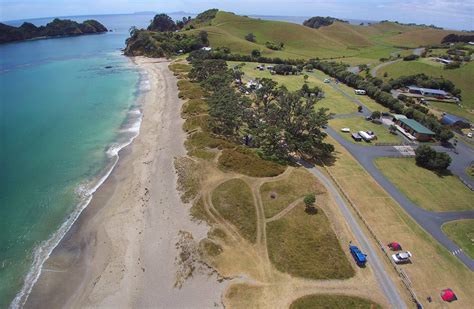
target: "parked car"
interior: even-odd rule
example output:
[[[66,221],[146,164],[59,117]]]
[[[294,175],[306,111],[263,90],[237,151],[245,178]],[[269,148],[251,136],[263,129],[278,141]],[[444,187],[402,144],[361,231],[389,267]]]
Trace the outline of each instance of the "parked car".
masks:
[[[402,252],[398,253],[392,255],[392,259],[393,259],[395,263],[399,264],[402,263],[406,263],[410,262],[410,257],[412,257],[412,256],[411,252],[407,251],[406,252]]]
[[[351,132],[350,131],[350,128],[342,128],[341,131],[347,133]]]
[[[473,136],[473,132],[472,134],[471,132],[467,134],[468,139],[469,138],[472,138]]]
[[[357,264],[358,265],[362,267],[365,266],[365,265],[367,261],[366,255],[361,252],[357,246],[351,245],[350,244],[349,248],[352,255]]]
[[[330,79],[326,79],[328,78],[324,79],[324,83],[330,83]]]
[[[371,121],[372,120],[371,116],[367,116],[365,119],[368,121]]]
[[[360,95],[365,95],[366,93],[366,91],[361,89],[356,89],[355,92],[355,94]]]

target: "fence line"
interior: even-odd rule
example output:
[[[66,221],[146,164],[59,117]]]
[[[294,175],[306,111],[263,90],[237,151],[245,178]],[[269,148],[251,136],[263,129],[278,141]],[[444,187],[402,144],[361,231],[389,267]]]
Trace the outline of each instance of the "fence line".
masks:
[[[373,230],[368,223],[364,218],[359,210],[355,204],[345,192],[340,184],[325,165],[322,163],[323,167],[346,199],[349,203],[356,214],[363,223],[371,235],[375,240],[377,244],[384,254],[384,255],[389,261],[392,266],[398,274],[401,280],[405,287],[408,291],[411,297],[415,304],[419,305],[420,303],[412,286],[412,283],[408,276],[392,259],[390,255],[387,251],[384,244],[381,242]]]

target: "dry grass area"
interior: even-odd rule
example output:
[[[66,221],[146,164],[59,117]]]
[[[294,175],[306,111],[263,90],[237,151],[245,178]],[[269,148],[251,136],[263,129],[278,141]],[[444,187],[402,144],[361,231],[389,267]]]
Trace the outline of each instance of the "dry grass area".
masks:
[[[402,265],[403,269],[408,275],[418,296],[425,306],[427,297],[431,296],[434,302],[430,305],[439,306],[445,305],[439,297],[440,291],[447,287],[453,288],[459,298],[455,305],[466,309],[474,300],[472,292],[474,288],[474,274],[454,256],[417,225],[404,211],[355,160],[345,149],[332,139],[329,140],[336,146],[337,159],[334,165],[327,168],[342,186],[344,190],[359,209],[368,223],[383,243],[388,243],[394,241],[400,242],[405,249],[409,250],[413,253],[412,264]]]
[[[286,167],[280,164],[274,162],[261,159],[256,153],[248,149],[241,147],[237,147],[233,149],[224,149],[221,154],[218,161],[219,167],[225,171],[231,171],[254,177],[273,177],[285,172]]]
[[[211,133],[206,125],[208,117],[205,102],[200,98],[189,99],[183,106],[184,129],[189,133],[186,143],[189,158],[176,160],[180,188],[186,201],[194,201],[189,213],[194,219],[206,223],[210,228],[207,237],[198,244],[201,258],[222,276],[228,278],[237,278],[241,284],[233,284],[227,290],[222,302],[226,307],[241,308],[287,308],[297,298],[315,293],[342,294],[370,299],[378,303],[387,304],[369,268],[365,269],[354,269],[348,251],[341,249],[340,243],[346,243],[354,237],[343,220],[332,198],[326,194],[325,188],[311,175],[301,169],[287,168],[273,162],[263,160],[254,153]],[[278,192],[278,207],[287,208],[267,223],[261,187],[266,187],[267,182],[277,185],[272,188]],[[318,213],[311,215],[306,213],[299,199],[308,191],[317,193]],[[180,93],[194,91],[197,84],[185,82],[180,82]],[[289,258],[288,253],[297,256]],[[178,75],[183,79],[186,75]],[[271,260],[270,253],[275,259]]]
[[[316,309],[331,308],[340,308],[363,309],[381,309],[381,306],[368,300],[356,297],[352,297],[341,295],[309,295],[298,299],[290,305],[290,309],[307,309],[312,308]]]
[[[267,224],[267,239],[269,256],[271,261],[279,271],[299,277],[314,279],[343,279],[353,277],[355,272],[345,255],[338,240],[331,227],[328,219],[323,210],[318,209],[317,213],[309,214],[305,211],[305,207],[303,203],[299,203],[295,208],[282,218]]]
[[[316,207],[319,203],[318,195],[326,191],[323,186],[316,181],[308,181],[308,179],[314,179],[312,175],[309,172],[302,168],[298,168],[293,170],[290,177],[280,180],[267,182],[261,186],[260,191],[266,218],[270,218],[277,214],[292,203],[308,194],[313,193],[316,195]]]
[[[238,228],[240,234],[246,239],[252,243],[256,242],[257,224],[256,211],[253,200],[251,190],[245,182],[239,179],[231,179],[216,188],[212,195],[212,202],[217,211],[221,214],[223,218]]]

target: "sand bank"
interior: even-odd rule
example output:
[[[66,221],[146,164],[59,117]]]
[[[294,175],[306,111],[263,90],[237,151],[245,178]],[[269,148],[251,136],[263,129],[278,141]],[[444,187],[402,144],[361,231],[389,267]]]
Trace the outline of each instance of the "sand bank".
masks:
[[[173,163],[175,158],[185,154],[184,143],[185,135],[182,129],[183,121],[180,116],[181,103],[177,95],[176,79],[168,69],[168,62],[156,59],[136,58],[135,62],[148,75],[151,90],[144,94],[143,109],[143,118],[139,135],[132,144],[120,152],[120,160],[111,175],[95,194],[93,200],[45,263],[40,277],[29,297],[25,307],[46,308],[69,307],[109,307],[120,308],[139,307],[193,308],[213,307],[220,302],[221,295],[225,285],[217,282],[216,276],[198,272],[188,279],[180,289],[174,287],[176,281],[178,249],[176,245],[184,231],[192,234],[196,241],[205,236],[208,227],[190,221],[188,207],[182,203],[176,188],[176,175]]]

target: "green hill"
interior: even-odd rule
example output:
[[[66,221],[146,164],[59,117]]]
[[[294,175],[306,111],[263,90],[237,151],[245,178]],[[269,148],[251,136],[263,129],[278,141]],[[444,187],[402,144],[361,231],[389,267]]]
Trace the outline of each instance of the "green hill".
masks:
[[[343,61],[353,64],[376,62],[382,57],[388,57],[390,53],[399,51],[401,47],[411,48],[431,44],[439,44],[444,36],[454,32],[419,26],[409,26],[391,22],[387,22],[366,26],[353,25],[336,21],[331,25],[315,29],[292,23],[276,21],[261,20],[233,14],[228,12],[218,11],[211,22],[189,32],[204,30],[209,33],[209,39],[211,47],[229,47],[233,53],[244,54],[250,54],[253,49],[260,49],[262,56],[286,58],[320,58],[324,59],[333,58],[339,58]],[[266,42],[284,43],[284,48],[280,50],[273,50],[266,47]],[[256,38],[255,42],[246,41],[245,36],[252,32]]]

